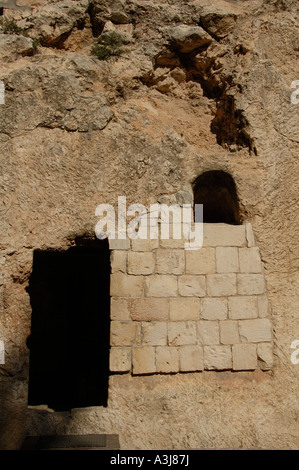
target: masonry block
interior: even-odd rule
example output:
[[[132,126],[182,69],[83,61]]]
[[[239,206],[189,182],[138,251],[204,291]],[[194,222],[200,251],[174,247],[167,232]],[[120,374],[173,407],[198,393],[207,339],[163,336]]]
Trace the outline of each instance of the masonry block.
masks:
[[[231,246],[241,247],[246,245],[245,225],[233,225],[218,223],[213,224],[203,224],[203,241],[204,246],[226,246],[233,247]]]
[[[260,252],[258,247],[254,247],[250,248],[240,248],[239,250],[239,254],[240,272],[243,273],[261,273],[262,271],[262,260],[261,262]]]
[[[191,321],[181,322],[175,321],[177,322],[170,322],[168,325],[168,343],[170,346],[189,345],[193,345],[197,343],[196,327],[196,321]]]
[[[127,322],[121,321],[112,321],[110,327],[110,342],[111,346],[132,346],[135,340],[137,328],[137,323],[131,321]]]
[[[246,235],[247,247],[254,247],[255,245],[255,239],[254,234],[251,223],[246,223],[245,226]]]
[[[223,320],[227,318],[227,313],[228,309],[227,304],[227,299],[225,298],[204,298],[203,300],[202,298],[201,309],[201,318],[205,320]]]
[[[271,343],[260,343],[258,344],[257,345],[257,356],[259,368],[262,370],[269,370],[273,368],[274,362],[273,351],[273,347]]]
[[[238,326],[238,322],[233,320],[228,320],[226,321],[221,321],[219,322],[220,330],[220,340],[221,344],[235,344],[240,342]]]
[[[132,348],[132,356],[133,374],[138,375],[156,373],[155,347],[145,346],[138,348]]]
[[[231,346],[227,345],[215,345],[211,346],[204,346],[204,363],[205,369],[210,370],[227,370],[232,368],[232,359]]]
[[[177,297],[179,298],[174,298],[170,299],[170,313],[169,317],[171,321],[176,321],[199,320],[200,308],[200,299],[196,298],[183,298]]]
[[[253,370],[257,368],[257,361],[256,344],[236,344],[232,346],[233,362],[233,370]]]
[[[135,239],[131,241],[132,245],[132,251],[143,252],[150,252],[158,248],[159,244],[159,240],[157,239],[153,239],[147,238],[149,239]]]
[[[166,346],[168,337],[167,336],[167,323],[159,321],[157,322],[143,322],[141,331],[142,337],[142,344],[150,346]]]
[[[195,346],[190,346],[181,346],[179,349],[180,371],[185,372],[190,372],[201,371],[204,369],[203,352],[203,348],[197,345]]]
[[[234,247],[216,247],[216,265],[217,273],[235,273],[239,271],[239,263],[238,248]]]
[[[180,296],[185,296],[204,297],[206,292],[206,285],[205,276],[187,275],[181,275],[178,280],[178,288]]]
[[[129,347],[112,347],[110,351],[110,355],[109,359],[110,365],[110,371],[113,372],[129,372],[131,369],[131,348]]]
[[[207,276],[207,291],[208,295],[213,297],[218,296],[222,297],[225,296],[234,295],[237,293],[236,280],[236,274],[212,274]]]
[[[111,320],[120,321],[128,321],[132,318],[130,318],[130,313],[129,298],[113,297],[111,298],[110,307],[110,312]]]
[[[205,345],[212,345],[219,344],[219,326],[218,321],[212,321],[202,320],[198,322],[197,321],[198,340],[200,344]]]
[[[186,241],[183,236],[179,239],[170,238],[168,239],[160,239],[159,241],[159,245],[161,248],[178,249],[184,249]]]
[[[272,335],[271,322],[266,318],[257,318],[259,319],[241,320],[239,322],[239,330],[241,341],[244,342],[254,343],[261,342],[272,342]]]
[[[257,296],[258,307],[259,317],[263,318],[269,316],[270,312],[270,307],[267,295],[260,295],[262,296]]]
[[[158,249],[156,253],[156,272],[160,274],[180,274],[184,273],[185,269],[185,250],[173,249]]]
[[[215,252],[215,248],[204,247],[197,250],[186,250],[186,274],[204,274],[215,273],[216,271]]]
[[[118,238],[113,239],[109,238],[109,249],[112,250],[129,250],[131,245],[130,243],[130,239],[129,238],[121,239],[116,239]]]
[[[179,347],[168,347],[158,346],[156,349],[156,368],[157,372],[164,373],[175,373],[179,371]]]
[[[159,275],[157,274],[146,277],[145,282],[145,293],[147,297],[173,297],[177,296],[177,277],[173,275]]]
[[[139,321],[167,321],[169,317],[169,298],[140,298],[136,299],[131,299],[131,316],[132,320]]]
[[[135,275],[148,275],[154,272],[155,263],[153,253],[149,252],[134,252],[132,251],[128,253],[128,273]]]
[[[127,251],[125,250],[113,250],[111,253],[111,271],[112,273],[117,272],[127,273]]]
[[[237,274],[237,284],[238,294],[245,295],[263,294],[264,293],[266,288],[264,276],[261,274]]]
[[[230,297],[228,300],[229,318],[234,319],[243,319],[258,318],[258,305],[256,296],[237,296],[235,297]]]
[[[141,297],[143,294],[143,286],[144,280],[143,276],[128,275],[120,273],[113,273],[110,278],[110,295],[113,297]]]

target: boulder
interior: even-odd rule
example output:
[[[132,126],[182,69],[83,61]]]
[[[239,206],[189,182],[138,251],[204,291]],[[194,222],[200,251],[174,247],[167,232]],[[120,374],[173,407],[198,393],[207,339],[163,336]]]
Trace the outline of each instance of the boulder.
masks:
[[[220,4],[214,5],[207,5],[203,7],[200,13],[200,23],[204,29],[206,31],[213,37],[218,40],[220,40],[227,36],[233,29],[235,25],[236,20],[239,16],[239,12],[234,8],[227,4],[225,5]]]
[[[212,38],[204,29],[199,26],[180,25],[168,29],[166,32],[166,36],[167,36],[172,47],[177,50],[181,53],[189,53],[196,49],[206,46],[206,47],[212,42]]]
[[[48,3],[35,13],[29,17],[26,21],[22,20],[22,26],[26,32],[30,37],[39,39],[43,46],[59,46],[69,35],[75,27],[84,24],[87,14],[88,2],[87,0],[73,1],[64,0],[56,3]]]
[[[19,35],[0,34],[0,50],[1,58],[9,61],[13,60],[18,56],[23,56],[32,55],[34,51],[34,47],[32,39]]]

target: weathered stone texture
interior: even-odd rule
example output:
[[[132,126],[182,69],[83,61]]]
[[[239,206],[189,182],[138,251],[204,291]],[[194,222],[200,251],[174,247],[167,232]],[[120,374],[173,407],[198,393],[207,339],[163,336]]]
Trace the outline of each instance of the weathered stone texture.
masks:
[[[290,361],[291,342],[297,339],[299,302],[298,297],[298,154],[298,68],[298,1],[217,2],[92,0],[71,1],[21,0],[32,10],[5,9],[0,22],[0,79],[5,89],[5,102],[0,95],[1,188],[0,337],[5,347],[5,364],[1,364],[1,416],[0,449],[20,448],[23,436],[66,433],[119,433],[122,449],[165,448],[298,448],[297,398],[298,366]],[[192,204],[196,198],[192,191],[198,176],[207,171],[219,171],[231,175],[235,183],[241,224],[203,223],[203,248],[186,250],[186,239],[151,239],[108,239],[111,252],[110,299],[110,368],[108,405],[57,413],[27,409],[31,307],[28,289],[34,250],[66,250],[83,240],[93,241],[99,217],[95,215],[96,206],[108,203],[116,208],[118,195],[126,195],[128,205],[139,203],[149,210],[151,203]],[[101,61],[90,51],[102,33],[121,35],[122,54]],[[231,199],[228,189],[222,187],[217,205],[215,188],[205,188],[217,210]],[[167,228],[159,216],[159,230]],[[88,316],[82,307],[82,323]]]
[[[203,350],[197,346],[191,346],[187,345],[185,346],[181,346],[179,350],[180,364],[180,371],[185,372],[190,372],[201,371],[204,369],[203,354]]]
[[[180,295],[186,297],[184,296],[199,297],[204,297],[206,290],[206,281],[204,276],[198,276],[184,275],[179,277],[178,282],[178,290]]]
[[[232,360],[231,347],[227,345],[213,345],[209,346],[204,346],[204,362],[206,370],[222,370],[231,369],[232,365]]]
[[[256,345],[252,344],[236,344],[232,346],[233,362],[233,370],[252,370],[256,369],[257,365]]]
[[[152,298],[142,298],[138,299],[131,299],[131,316],[132,320],[141,321],[154,321],[158,320],[163,321],[168,320],[169,314],[169,299],[165,299],[161,298],[160,299]]]
[[[228,307],[227,306],[227,299],[225,298],[204,298],[202,301],[201,317],[206,320],[223,320],[227,318]]]

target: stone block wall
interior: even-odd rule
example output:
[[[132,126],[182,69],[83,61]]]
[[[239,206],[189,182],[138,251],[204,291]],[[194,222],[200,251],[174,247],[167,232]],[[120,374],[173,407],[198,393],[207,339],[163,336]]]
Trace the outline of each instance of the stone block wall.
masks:
[[[236,371],[262,369],[267,370],[273,367],[272,329],[265,278],[259,248],[255,245],[251,225],[203,224],[204,243],[200,250],[184,250],[185,240],[164,239],[154,240],[110,240],[111,256],[111,304],[110,371],[116,373],[149,374],[189,372],[208,370],[231,370]]]

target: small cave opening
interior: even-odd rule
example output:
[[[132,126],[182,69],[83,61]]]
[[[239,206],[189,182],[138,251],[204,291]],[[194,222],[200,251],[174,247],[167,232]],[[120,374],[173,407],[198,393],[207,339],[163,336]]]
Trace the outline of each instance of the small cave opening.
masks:
[[[203,204],[203,223],[223,223],[235,225],[239,225],[242,223],[236,186],[235,182],[231,175],[223,171],[214,170],[203,173],[193,182],[194,204]],[[195,218],[195,222],[198,222]]]
[[[107,406],[108,394],[110,331],[110,253],[107,240],[77,238],[73,246],[64,251],[54,250],[35,250],[33,256],[33,267],[29,282],[28,291],[32,308],[31,333],[26,343],[30,351],[28,401],[28,406],[46,405],[55,411],[68,411],[74,408],[93,406]]]

